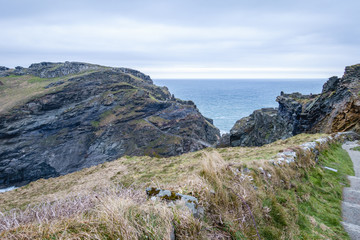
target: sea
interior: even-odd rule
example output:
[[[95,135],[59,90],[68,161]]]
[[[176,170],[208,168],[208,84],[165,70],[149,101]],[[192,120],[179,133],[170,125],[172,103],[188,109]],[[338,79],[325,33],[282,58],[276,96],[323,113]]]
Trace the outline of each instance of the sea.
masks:
[[[244,79],[224,80],[218,79],[214,80],[200,79],[193,80],[185,79],[153,80],[157,86],[166,86],[175,97],[185,100],[192,100],[203,115],[214,120],[214,125],[219,128],[222,134],[229,132],[237,120],[243,117],[250,115],[254,110],[269,107],[277,107],[278,103],[275,100],[282,90],[286,93],[299,92],[305,94],[315,93],[320,93],[323,85],[327,79],[290,79],[284,80],[262,79]],[[0,189],[0,193],[17,189],[14,187],[10,187],[5,189]]]
[[[175,97],[184,100],[192,100],[203,115],[214,120],[214,125],[219,128],[222,134],[229,132],[237,120],[247,116],[257,109],[271,107],[278,107],[278,104],[275,97],[279,96],[281,91],[286,93],[299,92],[303,94],[316,94],[321,92],[323,84],[328,80],[326,79],[283,79],[279,80],[269,79],[235,79],[229,80],[213,79],[209,80],[203,79],[162,79],[153,81],[157,86],[166,86]]]

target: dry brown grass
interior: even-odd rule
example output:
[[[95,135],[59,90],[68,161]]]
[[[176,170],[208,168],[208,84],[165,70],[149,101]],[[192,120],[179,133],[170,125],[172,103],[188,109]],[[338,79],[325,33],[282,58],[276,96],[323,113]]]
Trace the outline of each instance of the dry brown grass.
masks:
[[[296,145],[319,138],[320,136],[301,135],[287,140],[261,147],[251,148],[209,149],[170,158],[127,157],[57,178],[37,181],[13,191],[1,194],[0,204],[7,228],[2,237],[10,239],[29,235],[33,239],[137,239],[144,235],[152,239],[168,239],[173,228],[178,239],[256,239],[258,233],[271,239],[296,239],[300,232],[297,222],[300,215],[296,201],[309,201],[310,197],[306,192],[296,195],[291,194],[309,169],[315,166],[312,155],[303,153]],[[199,200],[199,204],[205,209],[205,215],[199,219],[195,219],[187,208],[181,205],[169,206],[163,202],[153,202],[145,198],[145,186],[154,186],[196,196]],[[299,158],[297,162],[277,168],[263,159],[270,158],[281,150],[288,148],[297,149]],[[316,230],[316,236],[331,230]],[[22,209],[5,211],[18,206]],[[127,195],[118,194],[127,190]],[[123,186],[117,190],[115,186]],[[289,197],[289,201],[283,200]],[[31,201],[33,205],[28,206]],[[62,211],[56,209],[67,209]]]
[[[108,162],[60,177],[47,179],[41,179],[30,184],[10,192],[2,193],[0,200],[0,210],[8,210],[14,208],[24,208],[30,203],[39,203],[45,201],[51,201],[55,199],[60,199],[64,196],[72,195],[74,193],[95,191],[104,187],[108,187],[114,184],[120,184],[124,186],[131,186],[142,188],[150,185],[182,192],[192,191],[193,185],[199,184],[198,178],[204,166],[204,161],[209,158],[217,159],[215,164],[229,164],[235,167],[245,166],[254,160],[258,163],[263,161],[260,159],[269,159],[285,148],[293,147],[301,143],[317,139],[322,135],[318,134],[314,135],[308,135],[302,134],[286,140],[281,140],[276,143],[254,148],[249,147],[243,148],[242,147],[218,149],[206,149],[196,152],[173,157],[165,158],[137,157],[124,157],[112,162]]]
[[[1,239],[122,239],[126,240],[135,239],[170,239],[176,230],[176,236],[181,239],[193,239],[198,237],[202,227],[201,221],[194,218],[189,210],[183,204],[177,204],[174,206],[169,206],[163,202],[155,202],[146,199],[144,191],[114,186],[111,188],[105,189],[100,193],[94,193],[67,198],[60,201],[49,202],[38,205],[30,206],[24,210],[15,209],[9,212],[4,213],[0,213],[0,235]]]

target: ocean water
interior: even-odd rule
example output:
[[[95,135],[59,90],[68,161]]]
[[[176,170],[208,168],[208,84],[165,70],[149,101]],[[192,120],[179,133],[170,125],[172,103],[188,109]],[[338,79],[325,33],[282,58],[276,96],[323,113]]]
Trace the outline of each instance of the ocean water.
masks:
[[[167,86],[172,94],[183,100],[192,100],[203,115],[214,120],[214,125],[219,128],[222,133],[229,132],[236,121],[243,117],[250,115],[254,110],[269,107],[278,107],[278,103],[275,100],[282,90],[286,93],[299,92],[305,94],[315,93],[320,93],[323,85],[327,79],[309,79],[303,80],[299,79],[279,80],[266,79],[246,80],[207,80],[203,79],[189,80],[174,79],[168,80],[154,80],[154,83],[159,86]]]
[[[0,193],[1,193],[13,190],[17,188],[18,187],[13,186],[12,187],[4,188],[5,189],[0,189]]]

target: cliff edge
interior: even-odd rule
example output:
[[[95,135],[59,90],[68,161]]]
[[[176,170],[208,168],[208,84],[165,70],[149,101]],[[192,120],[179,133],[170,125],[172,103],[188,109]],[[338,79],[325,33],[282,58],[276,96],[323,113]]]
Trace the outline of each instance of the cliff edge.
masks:
[[[0,66],[0,188],[16,185],[21,185],[37,179],[62,175],[118,158],[125,155],[143,155],[167,157],[201,149],[213,145],[218,139],[220,134],[218,129],[212,125],[211,119],[203,117],[192,101],[175,100],[166,87],[155,86],[149,76],[132,69],[106,67],[92,64],[75,62],[55,63],[42,62],[32,65],[28,68],[17,67],[13,69]]]
[[[305,95],[298,93],[286,94],[282,92],[275,100],[280,104],[277,109],[267,108],[254,111],[250,116],[238,120],[230,131],[230,137],[227,135],[227,144],[231,146],[259,146],[273,142],[280,139],[284,139],[302,133],[325,133],[340,132],[352,130],[360,132],[360,64],[346,67],[345,72],[342,78],[332,77],[324,84],[322,92],[318,94]]]

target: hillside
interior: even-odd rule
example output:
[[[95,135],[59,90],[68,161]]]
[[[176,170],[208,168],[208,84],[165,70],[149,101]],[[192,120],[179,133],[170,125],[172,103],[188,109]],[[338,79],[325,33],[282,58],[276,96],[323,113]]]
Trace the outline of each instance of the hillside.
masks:
[[[0,203],[0,238],[5,239],[200,239],[258,239],[257,232],[262,239],[349,239],[341,224],[341,193],[343,186],[348,184],[345,175],[353,173],[351,160],[332,139],[327,143],[318,144],[316,148],[320,153],[316,165],[314,152],[305,152],[298,146],[306,142],[315,140],[327,135],[301,135],[260,147],[243,148],[239,147],[216,149],[211,148],[168,158],[134,157],[125,157],[60,177],[36,181],[15,190],[1,194]],[[183,202],[172,203],[172,200],[153,200],[145,195],[145,187],[155,187],[196,197],[198,203],[194,205],[200,212],[200,216],[194,217]],[[279,163],[281,157],[274,156],[294,150],[297,152],[296,162]],[[321,168],[324,166],[336,168],[337,173]],[[272,162],[268,159],[279,159]]]
[[[0,188],[16,185],[22,185],[34,180],[62,175],[105,162],[113,160],[125,155],[132,156],[142,155],[155,156],[171,156],[198,150],[213,145],[218,139],[220,134],[218,129],[212,125],[212,120],[202,116],[193,102],[180,100],[171,95],[167,88],[154,85],[150,77],[135,70],[124,68],[114,68],[84,63],[71,62],[59,63],[44,63],[33,64],[28,68],[17,67],[13,69],[0,67]]]

